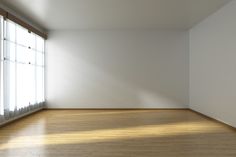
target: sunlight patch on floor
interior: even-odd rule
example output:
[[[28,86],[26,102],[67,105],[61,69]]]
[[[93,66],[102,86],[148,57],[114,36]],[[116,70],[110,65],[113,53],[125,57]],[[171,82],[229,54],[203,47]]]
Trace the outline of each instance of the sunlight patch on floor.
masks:
[[[31,136],[27,136],[13,137],[6,143],[0,145],[0,150],[10,149],[14,148],[18,148],[35,147],[49,145],[75,144],[93,143],[98,142],[113,141],[118,140],[138,138],[149,138],[173,136],[184,135],[196,134],[205,133],[216,132],[220,130],[219,126],[213,124],[209,126],[209,123],[200,122],[202,123],[196,122],[180,122],[178,123],[169,124],[153,125],[147,125],[143,126],[131,127],[111,129],[96,130],[86,131],[79,131],[64,133],[50,134]]]

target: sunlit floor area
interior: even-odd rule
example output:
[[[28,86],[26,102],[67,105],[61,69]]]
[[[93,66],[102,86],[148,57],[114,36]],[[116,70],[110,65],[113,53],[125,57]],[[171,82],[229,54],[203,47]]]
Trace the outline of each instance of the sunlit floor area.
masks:
[[[155,157],[159,156],[164,157],[221,157],[236,156],[236,131],[222,124],[202,116],[189,110],[44,110],[42,111],[0,128],[0,156],[3,157]]]

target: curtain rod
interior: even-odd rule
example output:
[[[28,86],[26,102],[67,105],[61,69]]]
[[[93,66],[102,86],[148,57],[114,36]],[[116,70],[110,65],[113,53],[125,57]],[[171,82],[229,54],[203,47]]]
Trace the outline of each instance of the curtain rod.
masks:
[[[44,38],[45,39],[47,39],[47,34],[38,30],[38,29],[27,23],[22,20],[14,15],[1,8],[0,9],[0,15],[4,16],[3,17],[15,22],[20,25],[24,27],[29,30],[29,31],[34,33]]]

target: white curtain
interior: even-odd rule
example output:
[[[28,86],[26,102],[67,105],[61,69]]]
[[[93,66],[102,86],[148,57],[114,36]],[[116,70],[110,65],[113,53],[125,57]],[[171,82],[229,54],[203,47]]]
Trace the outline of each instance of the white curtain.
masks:
[[[16,117],[20,115],[43,107],[44,97],[44,39],[37,35],[32,32],[30,32],[26,29],[10,20],[4,20],[1,17],[1,97],[0,116],[0,121],[4,121]]]

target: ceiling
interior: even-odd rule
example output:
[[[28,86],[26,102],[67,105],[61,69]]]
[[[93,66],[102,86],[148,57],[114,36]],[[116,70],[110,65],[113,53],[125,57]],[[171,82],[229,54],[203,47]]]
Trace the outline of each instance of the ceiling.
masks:
[[[48,30],[67,29],[188,29],[190,28],[217,10],[231,0],[0,0],[0,3],[6,6],[32,21],[44,29]]]

